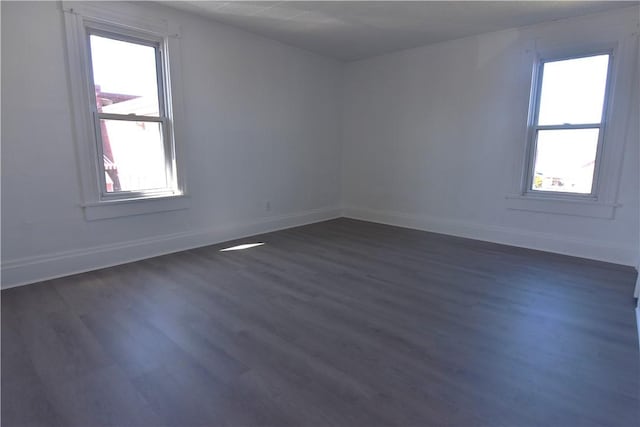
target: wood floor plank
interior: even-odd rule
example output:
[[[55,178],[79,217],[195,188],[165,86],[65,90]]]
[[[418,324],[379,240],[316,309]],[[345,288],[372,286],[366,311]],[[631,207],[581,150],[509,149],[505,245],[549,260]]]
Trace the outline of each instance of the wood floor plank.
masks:
[[[215,245],[19,288],[2,291],[2,425],[235,426],[578,426],[637,426],[640,415],[640,364],[632,295],[635,273],[628,267],[348,219],[340,219]],[[249,242],[261,242],[265,245],[241,251],[219,252],[222,248]]]

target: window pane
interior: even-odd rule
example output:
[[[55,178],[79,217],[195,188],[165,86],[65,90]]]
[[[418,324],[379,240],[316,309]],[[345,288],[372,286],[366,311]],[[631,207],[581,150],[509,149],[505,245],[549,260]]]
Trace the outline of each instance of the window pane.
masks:
[[[532,190],[565,192],[591,194],[599,132],[599,129],[566,129],[564,130],[540,130],[538,133]]]
[[[119,120],[100,120],[103,149],[103,156],[105,172],[106,192],[153,190],[167,188],[167,181],[164,147],[162,137],[161,124],[157,122],[142,122]]]
[[[600,123],[601,119],[608,69],[609,55],[594,56],[544,63],[538,124],[543,125],[549,125],[570,123],[575,124]]]
[[[159,116],[159,110],[156,61],[156,48],[149,46],[130,42],[126,42],[91,34],[90,39],[92,67],[98,111],[106,113]]]

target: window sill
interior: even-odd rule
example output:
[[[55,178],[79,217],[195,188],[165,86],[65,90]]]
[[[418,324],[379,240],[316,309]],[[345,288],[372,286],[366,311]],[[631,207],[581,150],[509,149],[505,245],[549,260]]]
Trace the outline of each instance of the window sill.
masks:
[[[508,209],[515,210],[536,212],[595,218],[613,219],[616,207],[620,204],[600,202],[593,200],[584,200],[564,198],[561,196],[556,197],[528,195],[506,195],[507,202],[506,205]]]
[[[104,201],[93,203],[89,203],[82,205],[85,217],[87,221],[129,216],[186,209],[189,207],[189,198],[184,195],[165,196],[151,197],[122,200]]]

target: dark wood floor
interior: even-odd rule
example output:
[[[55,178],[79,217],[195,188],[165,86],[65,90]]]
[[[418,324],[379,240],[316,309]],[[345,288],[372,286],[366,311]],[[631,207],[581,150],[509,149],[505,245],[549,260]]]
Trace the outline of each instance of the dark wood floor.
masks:
[[[2,425],[127,426],[383,426],[581,426],[585,425],[637,426],[640,419],[640,364],[632,297],[634,271],[625,267],[357,221],[342,219],[241,240],[266,242],[264,246],[233,252],[219,252],[225,245],[212,246],[2,292]]]

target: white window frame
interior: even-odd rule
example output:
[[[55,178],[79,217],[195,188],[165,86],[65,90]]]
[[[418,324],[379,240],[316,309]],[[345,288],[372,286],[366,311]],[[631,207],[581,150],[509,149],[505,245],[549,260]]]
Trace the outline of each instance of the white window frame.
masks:
[[[178,65],[173,57],[178,51],[179,33],[165,21],[149,19],[143,10],[132,4],[98,5],[63,2],[62,7],[64,12],[69,70],[69,80],[72,102],[78,165],[82,194],[81,205],[87,220],[92,220],[188,208],[184,175],[181,160],[183,156],[177,143],[176,116],[180,116],[181,99],[177,95],[181,90],[174,90],[181,85]],[[157,47],[157,58],[158,94],[160,110],[159,116],[128,116],[98,112],[95,100],[95,91],[92,73],[90,43],[89,38],[91,34]],[[167,187],[156,190],[107,192],[102,154],[102,147],[99,120],[109,118],[160,123],[164,143],[167,175]]]
[[[522,193],[534,195],[540,197],[565,198],[583,200],[597,200],[601,160],[605,136],[605,132],[609,109],[608,109],[613,68],[614,53],[612,49],[585,52],[569,55],[542,56],[538,58],[533,74],[531,96],[528,117],[527,167],[523,181]],[[545,64],[559,61],[592,57],[600,55],[609,55],[601,117],[600,122],[596,123],[549,125],[539,125],[539,119],[541,95]],[[532,189],[534,178],[538,135],[540,130],[570,130],[572,129],[598,129],[599,131],[594,168],[592,179],[591,192],[587,194],[584,193],[536,190]]]
[[[544,36],[534,42],[535,46],[527,50],[525,56],[530,67],[531,66],[528,116],[523,117],[523,136],[522,155],[517,174],[510,185],[511,189],[506,196],[505,207],[510,210],[576,216],[611,220],[615,218],[616,209],[622,206],[618,200],[621,173],[631,120],[630,116],[634,100],[632,94],[637,75],[636,62],[638,58],[638,32],[627,33],[623,30],[602,40],[597,33],[586,30],[583,34],[572,33],[562,40],[553,40],[554,35]],[[604,119],[602,123],[597,164],[594,170],[594,183],[591,194],[553,192],[529,190],[532,165],[531,150],[536,148],[530,143],[534,136],[533,129],[532,112],[538,96],[537,92],[539,75],[537,71],[541,60],[583,57],[600,53],[610,53],[606,103],[603,109]]]
[[[102,200],[119,200],[181,194],[177,184],[175,169],[175,154],[173,134],[171,130],[171,110],[166,103],[165,94],[169,94],[169,83],[165,77],[167,67],[164,63],[165,53],[165,39],[152,35],[118,28],[115,33],[112,25],[106,25],[98,23],[88,23],[84,26],[86,31],[88,74],[89,96],[88,105],[93,116],[93,123],[96,136],[97,164],[98,176],[100,187],[100,196]],[[95,87],[91,62],[90,37],[94,35],[121,41],[150,46],[156,49],[156,72],[159,113],[157,117],[132,114],[118,114],[99,112],[95,100]],[[107,192],[106,187],[104,163],[99,161],[104,156],[100,122],[103,119],[158,123],[161,127],[162,140],[164,148],[167,183],[165,188],[148,190]]]

